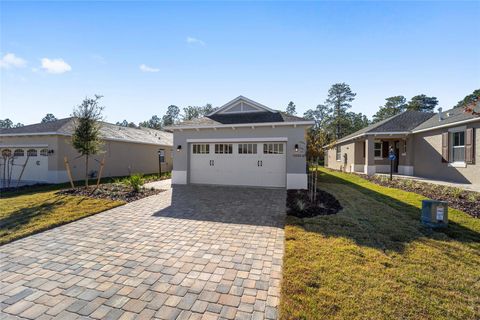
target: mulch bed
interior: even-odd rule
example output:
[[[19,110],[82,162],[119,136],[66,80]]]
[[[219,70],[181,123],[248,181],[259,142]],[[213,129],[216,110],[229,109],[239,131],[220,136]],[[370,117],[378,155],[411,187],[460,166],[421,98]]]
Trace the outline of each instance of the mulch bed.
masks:
[[[288,209],[287,214],[301,218],[313,217],[321,215],[328,215],[335,214],[342,209],[342,207],[337,199],[329,193],[322,190],[317,190],[316,201],[311,203],[308,190],[287,190],[287,205]]]
[[[79,187],[62,190],[57,193],[60,194],[69,195],[84,196],[94,198],[99,198],[123,201],[128,202],[134,201],[163,192],[165,190],[142,188],[139,192],[135,192],[129,187],[119,183],[108,183],[106,184],[102,184],[97,188],[94,186],[90,186],[87,188],[83,187]]]
[[[361,174],[357,174],[361,177],[374,183],[382,186],[395,188],[419,194],[432,199],[443,201],[447,201],[450,207],[460,210],[476,218],[480,218],[480,193],[472,191],[468,191],[455,187],[439,185],[407,179],[401,179],[395,178],[390,181],[388,177],[380,176],[369,176]]]

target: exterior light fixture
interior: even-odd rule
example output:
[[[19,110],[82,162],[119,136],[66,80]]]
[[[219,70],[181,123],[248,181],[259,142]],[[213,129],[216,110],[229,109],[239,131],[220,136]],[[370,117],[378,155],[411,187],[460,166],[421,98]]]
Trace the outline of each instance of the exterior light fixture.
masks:
[[[179,144],[177,147],[177,152],[180,152],[182,148],[181,144],[180,146]]]
[[[298,152],[298,148],[299,148],[298,144],[295,144],[294,149],[295,147],[295,152]]]

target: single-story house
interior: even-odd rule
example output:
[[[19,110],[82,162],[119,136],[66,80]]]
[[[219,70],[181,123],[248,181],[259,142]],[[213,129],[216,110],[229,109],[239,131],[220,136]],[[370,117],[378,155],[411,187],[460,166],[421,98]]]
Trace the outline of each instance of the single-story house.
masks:
[[[168,128],[173,130],[174,152],[173,159],[172,184],[205,184],[247,186],[274,187],[293,189],[303,189],[307,187],[306,159],[306,129],[314,124],[313,122],[272,109],[245,97],[239,96],[203,118],[186,121]]]
[[[382,121],[376,123],[338,140],[327,147],[326,158],[326,167],[349,172],[357,172],[371,175],[377,173],[390,173],[389,151],[393,150],[396,159],[393,163],[393,172],[403,175],[415,176],[439,180],[470,184],[480,184],[480,117],[464,112],[463,108],[456,108],[436,114],[413,111],[406,111]]]
[[[60,183],[69,181],[64,158],[66,157],[69,163],[73,179],[80,180],[84,178],[85,172],[85,158],[80,156],[72,146],[71,137],[74,130],[74,118],[65,118],[53,122],[33,124],[22,127],[5,129],[0,129],[0,148],[2,157],[0,159],[0,174],[2,179],[10,177],[12,181],[17,181],[23,169],[21,182],[26,184],[31,183]],[[89,175],[93,177],[97,176],[100,166],[100,162],[104,159],[103,177],[125,176],[134,173],[141,173],[145,174],[171,171],[172,167],[172,133],[145,128],[137,128],[123,127],[101,121],[100,135],[103,141],[102,152],[90,158],[89,165]]]

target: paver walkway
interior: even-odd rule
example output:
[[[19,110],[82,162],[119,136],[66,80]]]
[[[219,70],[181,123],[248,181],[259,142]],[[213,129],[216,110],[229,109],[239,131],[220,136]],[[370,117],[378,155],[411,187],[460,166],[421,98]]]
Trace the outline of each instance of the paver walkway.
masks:
[[[173,188],[158,195],[137,201],[0,247],[0,318],[61,319],[91,318],[100,319],[275,319],[277,315],[284,241],[283,224],[285,208],[285,190],[223,187],[182,186]]]

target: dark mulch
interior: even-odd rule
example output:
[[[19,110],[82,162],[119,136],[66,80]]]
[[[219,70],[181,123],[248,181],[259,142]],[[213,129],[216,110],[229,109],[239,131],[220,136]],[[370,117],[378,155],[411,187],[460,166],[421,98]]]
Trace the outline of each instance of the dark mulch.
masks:
[[[342,209],[342,207],[337,199],[329,193],[322,190],[317,190],[316,202],[310,202],[309,192],[306,190],[287,190],[287,205],[288,209],[287,214],[301,218],[313,217],[321,215],[328,215],[335,214]]]
[[[406,191],[413,192],[435,200],[447,201],[449,206],[462,211],[476,218],[480,218],[480,193],[477,192],[464,190],[456,187],[444,186],[407,179],[401,179],[395,178],[390,181],[389,178],[382,176],[370,176],[359,174],[361,177],[381,186],[396,188]]]
[[[83,196],[95,198],[100,198],[130,202],[134,201],[163,192],[164,190],[142,188],[139,192],[134,192],[131,188],[120,183],[108,183],[106,184],[102,184],[97,188],[94,186],[90,186],[87,188],[83,187],[79,187],[61,190],[57,194],[72,195]]]

